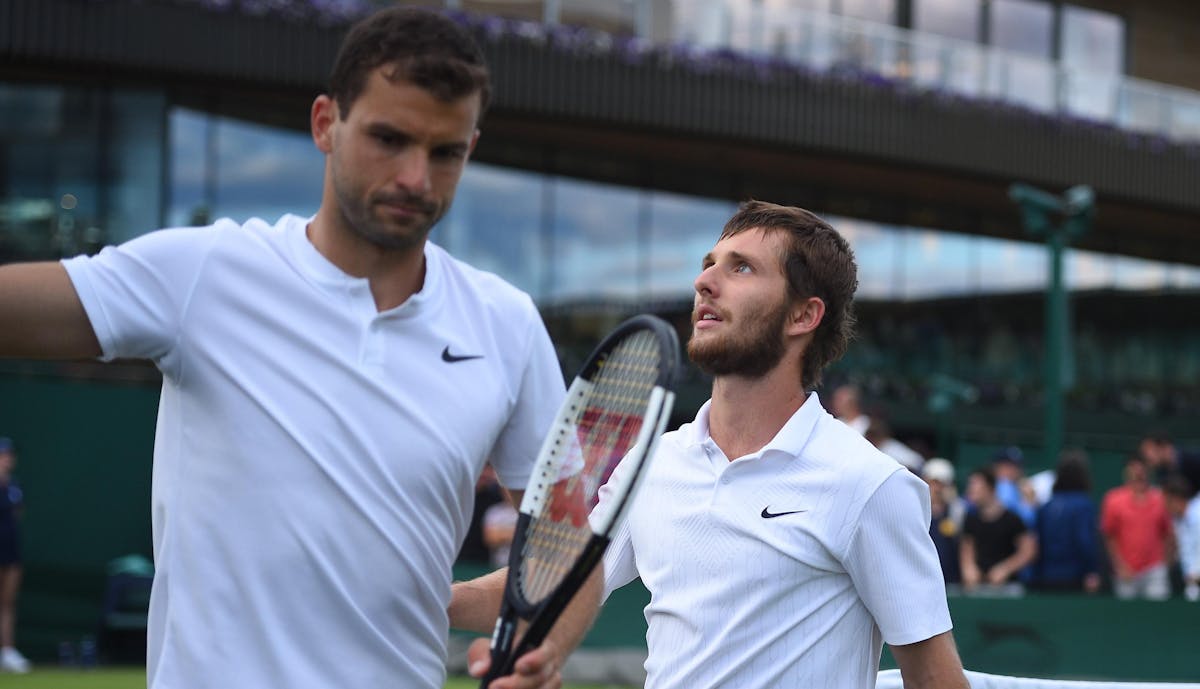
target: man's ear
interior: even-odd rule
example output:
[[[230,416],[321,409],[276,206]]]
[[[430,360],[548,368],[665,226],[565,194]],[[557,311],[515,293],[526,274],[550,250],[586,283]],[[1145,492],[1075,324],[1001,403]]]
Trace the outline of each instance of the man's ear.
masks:
[[[788,329],[788,335],[804,335],[815,331],[822,321],[825,311],[825,303],[818,297],[810,297],[799,301],[791,308]]]
[[[339,118],[338,107],[335,101],[327,95],[322,94],[315,99],[311,107],[310,120],[311,135],[317,148],[323,153],[328,154],[332,152],[332,142],[334,125]]]
[[[467,157],[470,158],[474,151],[481,135],[481,131],[477,128],[474,132],[469,145]]]

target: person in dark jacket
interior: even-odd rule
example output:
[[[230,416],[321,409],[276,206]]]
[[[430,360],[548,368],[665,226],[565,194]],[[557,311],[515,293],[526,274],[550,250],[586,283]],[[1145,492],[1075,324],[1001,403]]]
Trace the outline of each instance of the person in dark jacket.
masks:
[[[1050,500],[1038,510],[1036,525],[1040,549],[1037,564],[1036,586],[1044,590],[1097,592],[1101,583],[1099,568],[1099,544],[1097,532],[1097,506],[1090,493],[1091,485],[1088,454],[1081,449],[1067,449],[1060,456]]]

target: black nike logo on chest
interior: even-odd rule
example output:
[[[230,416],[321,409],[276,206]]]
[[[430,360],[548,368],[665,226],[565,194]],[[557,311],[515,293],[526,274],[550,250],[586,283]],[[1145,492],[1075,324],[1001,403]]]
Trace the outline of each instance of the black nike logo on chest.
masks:
[[[468,360],[483,358],[483,355],[455,355],[450,352],[449,346],[446,346],[441,353],[441,357],[444,362],[451,363],[455,363]]]
[[[761,513],[761,518],[768,519],[793,514],[801,513],[808,511],[803,509],[799,510],[780,512],[773,513],[769,511],[769,507],[764,507]]]

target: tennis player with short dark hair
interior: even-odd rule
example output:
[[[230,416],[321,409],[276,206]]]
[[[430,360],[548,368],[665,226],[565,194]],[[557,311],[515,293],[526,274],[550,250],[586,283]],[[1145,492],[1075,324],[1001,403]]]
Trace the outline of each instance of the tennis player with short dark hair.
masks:
[[[476,478],[489,460],[503,485],[522,488],[563,395],[563,379],[549,338],[530,297],[493,275],[466,266],[426,239],[448,207],[479,134],[477,126],[488,99],[488,74],[477,44],[459,25],[438,14],[395,6],[372,15],[349,31],[335,64],[328,94],[317,97],[311,108],[312,139],[327,158],[321,207],[311,219],[286,215],[273,224],[257,220],[157,231],[88,258],[0,267],[0,355],[46,358],[146,358],[164,374],[155,448],[152,512],[156,572],[149,621],[148,683],[151,689],[251,687],[442,687],[444,680],[452,563],[467,528]],[[578,640],[568,635],[529,653],[497,687],[557,686],[558,653]]]
[[[857,269],[849,245],[833,228],[806,210],[750,201],[729,221],[696,280],[689,358],[714,378],[712,396],[692,422],[663,436],[629,517],[604,556],[607,591],[640,577],[648,590],[648,689],[809,687],[874,688],[883,642],[890,644],[908,687],[968,687],[950,632],[951,622],[937,553],[929,537],[930,501],[926,484],[823,409],[815,391],[824,367],[843,354],[852,331]]]

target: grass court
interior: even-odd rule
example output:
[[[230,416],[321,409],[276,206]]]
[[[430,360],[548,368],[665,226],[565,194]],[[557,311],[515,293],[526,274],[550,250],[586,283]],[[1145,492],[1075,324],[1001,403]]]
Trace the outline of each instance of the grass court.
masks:
[[[65,669],[52,668],[44,669],[35,667],[33,671],[25,675],[7,674],[0,674],[0,689],[145,689],[146,685],[144,668],[134,667],[104,667],[91,670]],[[470,678],[450,677],[444,689],[477,689],[478,681]],[[566,684],[563,689],[605,689],[604,685],[576,685]]]

